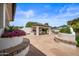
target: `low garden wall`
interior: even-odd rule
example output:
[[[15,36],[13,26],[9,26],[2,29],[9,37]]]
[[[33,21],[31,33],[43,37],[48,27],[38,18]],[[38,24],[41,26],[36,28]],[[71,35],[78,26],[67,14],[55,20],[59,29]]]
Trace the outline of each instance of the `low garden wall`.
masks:
[[[15,37],[11,38],[0,38],[0,50],[9,48],[17,45],[23,42],[23,38],[21,37]]]
[[[30,28],[22,28],[21,30],[25,31],[27,35],[28,34],[32,33],[32,28],[28,27]]]
[[[24,56],[28,54],[30,46],[28,45],[23,51],[18,54],[14,55],[17,56]]]
[[[72,34],[60,33],[59,32],[58,36],[60,39],[73,42],[76,42],[75,37],[76,36]]]

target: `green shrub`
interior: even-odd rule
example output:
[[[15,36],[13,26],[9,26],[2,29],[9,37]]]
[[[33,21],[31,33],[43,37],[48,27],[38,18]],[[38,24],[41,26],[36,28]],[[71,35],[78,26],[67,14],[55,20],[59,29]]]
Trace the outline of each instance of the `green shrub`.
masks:
[[[76,38],[76,44],[79,48],[79,35],[77,33]]]
[[[71,33],[69,27],[64,27],[60,29],[59,32],[64,33]]]
[[[12,32],[14,30],[20,29],[18,27],[14,26],[9,26],[5,28],[5,31],[9,31]]]

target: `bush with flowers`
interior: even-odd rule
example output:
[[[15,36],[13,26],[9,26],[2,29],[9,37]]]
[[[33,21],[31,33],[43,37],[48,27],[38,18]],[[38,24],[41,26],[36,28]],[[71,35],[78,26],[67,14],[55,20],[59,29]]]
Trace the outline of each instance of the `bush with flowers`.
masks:
[[[24,32],[24,31],[14,27],[15,26],[9,26],[9,27],[4,29],[4,32],[3,32],[1,37],[3,38],[7,38],[12,37],[23,36],[27,34]]]

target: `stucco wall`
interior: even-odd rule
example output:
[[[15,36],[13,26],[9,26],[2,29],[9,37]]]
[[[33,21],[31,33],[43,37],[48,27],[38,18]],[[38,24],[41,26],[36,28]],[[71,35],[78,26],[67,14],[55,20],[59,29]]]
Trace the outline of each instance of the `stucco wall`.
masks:
[[[27,34],[31,34],[32,32],[32,28],[28,27],[29,28],[23,28],[22,31],[23,29],[26,33]]]

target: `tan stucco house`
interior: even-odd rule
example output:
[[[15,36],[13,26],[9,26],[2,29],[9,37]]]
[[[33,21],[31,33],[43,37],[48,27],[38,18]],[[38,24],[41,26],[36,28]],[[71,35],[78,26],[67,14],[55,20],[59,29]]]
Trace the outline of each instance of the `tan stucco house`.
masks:
[[[1,35],[0,37],[0,56],[8,56],[6,55],[11,56],[15,56],[13,55],[18,56],[23,56],[27,54],[29,50],[29,43],[30,43],[28,39],[24,39],[23,37],[17,37],[5,38],[1,38]],[[12,3],[0,3],[0,36],[2,32],[3,34],[4,28],[8,26],[10,21],[13,21],[14,19],[16,8],[16,4]]]
[[[14,4],[9,3],[5,3],[4,5],[4,3],[0,3],[0,28],[4,28],[9,25],[9,21],[12,21],[14,18],[14,16],[16,8],[16,4],[12,3]]]

